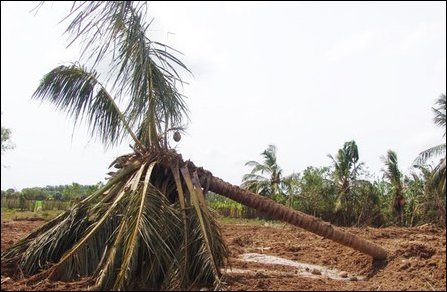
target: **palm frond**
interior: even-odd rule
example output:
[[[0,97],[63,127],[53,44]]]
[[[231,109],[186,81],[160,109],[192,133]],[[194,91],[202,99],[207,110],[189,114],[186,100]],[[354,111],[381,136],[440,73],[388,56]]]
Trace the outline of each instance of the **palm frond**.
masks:
[[[269,145],[267,149],[260,154],[263,155],[264,159],[264,164],[268,166],[272,167],[277,164],[276,163],[277,160],[276,155],[277,149],[275,145]]]
[[[121,141],[126,132],[136,139],[135,135],[129,127],[125,118],[110,95],[98,80],[97,72],[88,72],[86,68],[77,64],[73,64],[69,66],[62,65],[54,69],[44,76],[33,96],[34,99],[47,100],[54,104],[57,108],[66,111],[70,116],[74,118],[75,124],[86,117],[92,136],[99,135],[99,137],[105,145],[113,145]],[[137,144],[140,141],[136,140]]]
[[[178,279],[177,287],[185,287],[189,282],[188,271],[190,259],[189,258],[189,238],[188,234],[189,218],[187,214],[186,206],[190,205],[186,199],[185,194],[183,190],[178,164],[171,168],[172,173],[175,181],[177,192],[179,196],[179,205],[181,209],[183,225],[183,239],[182,252],[179,256],[178,253],[175,257],[179,259],[179,266],[176,274],[174,266],[174,269],[173,275],[171,281],[172,282],[176,281],[172,279]]]
[[[386,169],[382,170],[384,172],[384,176],[387,178],[394,188],[398,188],[400,189],[402,188],[402,184],[401,179],[402,179],[402,175],[399,169],[398,164],[397,154],[392,150],[388,150],[387,155],[386,157],[381,156],[381,158],[384,163],[386,167]]]
[[[188,220],[187,230],[188,232],[188,246],[183,245],[177,251],[176,255],[178,266],[173,266],[169,273],[169,277],[163,286],[164,290],[186,290],[186,291],[200,287],[209,286],[211,283],[214,287],[213,290],[217,291],[221,289],[220,282],[216,287],[216,276],[214,267],[215,261],[219,268],[224,266],[224,262],[228,255],[228,250],[221,235],[219,226],[217,224],[215,218],[216,214],[210,209],[208,209],[208,218],[206,213],[202,212],[202,216],[205,217],[204,221],[209,223],[209,228],[208,232],[211,243],[210,248],[215,260],[211,259],[206,243],[198,214],[194,208],[187,208],[186,213]],[[187,266],[188,268],[186,276],[182,274],[182,267]],[[189,256],[185,258],[186,251]]]
[[[258,193],[265,196],[269,196],[273,195],[274,192],[270,180],[266,179],[262,180],[253,179],[251,180],[245,180],[241,185],[242,188],[249,190],[253,192]]]
[[[420,166],[424,165],[427,161],[428,160],[434,157],[445,155],[446,151],[446,144],[444,143],[430,148],[421,152],[418,156],[413,162],[413,166]]]
[[[257,166],[261,165],[259,162],[255,161],[249,161],[245,163],[245,166],[257,167]]]
[[[339,149],[335,157],[328,155],[332,162],[335,168],[334,173],[335,179],[339,182],[343,181],[347,179],[355,180],[357,174],[363,166],[363,163],[357,163],[359,159],[359,155],[358,148],[355,141],[344,142],[343,148]]]
[[[445,196],[446,192],[446,159],[444,156],[438,164],[434,169],[432,175],[432,187],[437,190],[438,194],[442,196]]]
[[[198,226],[200,227],[201,235],[204,241],[200,253],[201,257],[203,257],[203,261],[208,264],[208,274],[211,270],[214,281],[214,286],[218,287],[222,285],[220,279],[221,274],[219,268],[222,264],[221,260],[221,256],[216,257],[219,253],[216,254],[213,252],[221,250],[222,243],[220,241],[220,236],[214,237],[210,231],[212,227],[212,221],[204,199],[201,187],[196,173],[191,177],[187,168],[182,168],[181,171],[191,197],[191,202],[196,212],[199,222]]]
[[[127,227],[125,220],[122,220],[112,236],[108,239],[106,248],[97,269],[93,275],[97,275],[95,287],[98,290],[105,290],[110,289],[117,274],[117,267],[119,267],[122,261],[121,257],[123,246],[124,232]]]
[[[338,163],[337,159],[336,159],[330,154],[328,154],[327,157],[331,159],[333,164],[334,164],[335,168],[336,169],[340,168],[339,164]]]
[[[87,205],[85,204],[73,208],[65,219],[45,232],[41,234],[32,241],[22,255],[21,268],[26,275],[34,274],[40,271],[40,270],[48,268],[49,264],[59,261],[64,252],[68,250],[82,235],[86,228],[91,224],[87,218]],[[88,264],[86,268],[90,267]]]
[[[355,142],[356,141],[349,141],[344,144],[343,149],[346,154],[347,159],[349,159],[351,163],[357,163],[357,162],[359,159],[359,155],[358,148]]]
[[[84,221],[85,210],[90,202],[94,201],[105,192],[112,188],[115,182],[129,174],[131,170],[129,166],[128,168],[122,170],[123,175],[118,175],[103,187],[83,200],[77,205],[56,217],[41,227],[35,230],[6,250],[1,255],[2,260],[14,260],[19,254],[21,259],[22,270],[28,274],[33,274],[51,263],[57,262],[70,245],[68,242],[73,242],[73,232],[65,232],[60,230],[68,229],[74,226],[87,223],[88,226],[88,221]],[[75,231],[76,235],[80,230]]]
[[[443,136],[445,137],[446,133],[446,95],[442,93],[436,101],[437,107],[432,108],[434,115],[434,121],[437,125],[441,126],[444,130]],[[435,146],[421,152],[413,162],[413,166],[417,167],[425,164],[427,160],[440,155],[445,155],[446,148],[446,144],[445,143]]]
[[[269,181],[269,178],[267,178],[263,176],[257,174],[251,173],[243,175],[242,181],[243,181],[241,185],[243,185],[242,186],[250,181],[255,182]]]
[[[180,232],[180,219],[177,212],[171,207],[163,194],[148,181],[152,171],[148,169],[142,186],[137,189],[137,195],[132,197],[130,201],[124,217],[127,227],[124,231],[124,239],[121,257],[122,261],[118,269],[118,273],[113,285],[113,290],[119,290],[132,288],[138,283],[142,283],[148,287],[161,287],[160,278],[164,278],[167,273],[169,267],[171,266],[178,240],[178,238],[172,236]]]
[[[71,211],[66,211],[57,216],[47,223],[33,231],[29,234],[5,250],[1,254],[1,258],[2,262],[17,259],[17,255],[22,255],[29,247],[32,243],[35,238],[48,231],[58,224],[63,221],[69,216]]]
[[[160,43],[151,41],[147,36],[147,31],[151,23],[144,25],[146,16],[145,5],[124,1],[98,2],[83,2],[74,8],[70,14],[72,20],[67,30],[73,37],[73,42],[82,37],[89,41],[84,41],[84,52],[88,52],[88,60],[94,60],[94,65],[101,61],[104,57],[113,52],[113,63],[108,75],[108,79],[113,79],[113,88],[119,96],[129,95],[130,99],[125,112],[131,122],[131,126],[136,126],[140,131],[147,114],[151,115],[150,119],[157,123],[158,131],[162,129],[180,125],[183,118],[187,117],[187,108],[182,95],[178,93],[176,85],[182,81],[175,67],[176,66],[189,72],[186,66],[170,52],[171,48]],[[162,121],[170,126],[161,126]],[[144,130],[148,130],[147,126]]]
[[[446,133],[446,96],[445,94],[441,94],[439,98],[435,101],[438,106],[437,108],[432,108],[432,109],[434,113],[434,120],[435,124],[443,128],[444,132],[443,136],[445,137]]]
[[[85,199],[68,211],[61,221],[56,224],[46,224],[51,228],[46,228],[34,239],[26,247],[26,249],[21,256],[22,258],[21,266],[25,274],[34,274],[51,263],[57,263],[47,270],[51,277],[63,279],[72,279],[80,275],[89,275],[95,271],[101,255],[100,253],[104,247],[105,241],[112,232],[116,223],[115,217],[116,211],[120,209],[121,199],[124,198],[124,191],[116,197],[112,205],[107,204],[103,204],[102,208],[94,208],[90,209],[90,203],[114,186],[120,179],[125,179],[135,168],[134,164],[127,167],[121,170],[122,174],[118,175],[101,189]]]
[[[130,197],[128,188],[123,187],[118,194],[111,205],[105,205],[101,210],[102,212],[94,214],[95,219],[94,223],[83,229],[82,236],[79,236],[80,241],[75,241],[75,243],[52,268],[51,278],[55,279],[72,279],[77,275],[88,275],[94,273],[97,269],[102,253],[105,248],[106,242],[114,232],[118,223],[114,218],[119,218],[118,214]],[[139,171],[131,176],[129,183],[134,182],[138,176]],[[80,259],[89,259],[89,262],[80,261]],[[93,254],[93,249],[98,252]]]

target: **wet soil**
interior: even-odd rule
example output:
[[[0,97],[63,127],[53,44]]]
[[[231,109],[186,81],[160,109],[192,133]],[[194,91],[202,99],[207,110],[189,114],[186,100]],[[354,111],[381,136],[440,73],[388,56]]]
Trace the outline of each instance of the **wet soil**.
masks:
[[[409,228],[390,227],[381,229],[371,228],[341,228],[344,230],[371,241],[385,248],[389,253],[388,261],[375,261],[370,257],[354,250],[295,227],[282,224],[266,224],[267,226],[223,224],[223,233],[229,245],[231,253],[230,263],[233,271],[228,268],[224,278],[231,290],[364,290],[445,290],[446,284],[446,231],[431,225]],[[312,264],[321,266],[318,271],[308,270],[317,277],[309,277],[302,274],[300,269],[292,264],[284,265],[249,262],[243,260],[247,253],[254,253],[275,256],[300,263]],[[327,269],[339,271],[339,276],[347,280],[331,279],[324,273]]]
[[[431,225],[409,228],[391,227],[378,229],[374,228],[341,228],[384,247],[389,253],[389,260],[378,262],[354,250],[295,227],[283,224],[222,223],[222,231],[231,253],[228,267],[223,273],[223,280],[227,285],[228,290],[242,291],[251,290],[312,290],[316,291],[335,290],[446,290],[446,231]],[[28,286],[18,279],[19,275],[9,275],[2,265],[1,282],[1,290],[32,290],[36,291],[49,290],[57,291],[80,290],[88,290],[90,283],[86,280],[68,283],[44,281]],[[45,222],[20,220],[1,223],[1,246],[2,250]]]

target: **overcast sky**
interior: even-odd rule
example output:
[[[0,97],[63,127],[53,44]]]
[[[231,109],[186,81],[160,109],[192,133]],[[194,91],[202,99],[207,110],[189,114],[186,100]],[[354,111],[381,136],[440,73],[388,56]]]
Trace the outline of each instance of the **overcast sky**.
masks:
[[[308,166],[329,166],[328,154],[334,155],[345,141],[356,140],[361,159],[377,177],[383,167],[380,158],[389,149],[396,150],[402,171],[408,173],[411,163],[420,151],[443,142],[443,129],[435,126],[431,109],[436,98],[446,90],[446,2],[329,2],[276,2],[151,2],[148,13],[154,18],[151,38],[166,43],[183,52],[182,59],[195,76],[184,76],[189,85],[184,89],[191,114],[188,132],[176,146],[183,156],[233,184],[240,184],[242,175],[251,170],[243,164],[249,160],[261,160],[260,154],[270,143],[278,147],[278,161],[285,173],[300,172]],[[87,135],[86,127],[78,127],[72,135],[73,122],[48,104],[42,104],[30,99],[42,76],[58,65],[77,60],[80,53],[76,47],[66,49],[67,38],[62,35],[65,25],[57,25],[67,10],[67,3],[46,4],[37,15],[29,12],[37,3],[1,1],[1,125],[11,129],[15,148],[2,155],[1,189],[77,183],[94,184],[105,179],[108,165],[117,155],[130,152],[129,143],[107,150],[98,142]]]

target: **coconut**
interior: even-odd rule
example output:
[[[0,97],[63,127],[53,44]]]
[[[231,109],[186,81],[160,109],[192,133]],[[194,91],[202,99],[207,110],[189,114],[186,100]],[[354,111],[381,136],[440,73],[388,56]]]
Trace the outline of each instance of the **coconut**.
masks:
[[[181,135],[179,131],[176,131],[173,136],[173,139],[177,142],[179,142],[181,139]]]

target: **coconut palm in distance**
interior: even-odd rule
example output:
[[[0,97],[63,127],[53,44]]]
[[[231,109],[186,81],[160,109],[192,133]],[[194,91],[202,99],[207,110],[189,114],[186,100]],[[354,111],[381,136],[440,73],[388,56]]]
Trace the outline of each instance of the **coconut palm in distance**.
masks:
[[[442,93],[436,101],[437,107],[432,109],[434,113],[434,120],[435,124],[443,128],[444,130],[443,137],[447,136],[446,135],[446,95]],[[441,155],[445,155],[446,147],[446,143],[443,143],[436,146],[430,148],[421,152],[412,164],[416,165],[422,165],[429,159]]]
[[[337,191],[337,197],[335,205],[335,211],[342,214],[344,225],[349,221],[347,217],[352,214],[352,202],[351,196],[353,196],[353,191],[352,189],[357,182],[357,176],[364,163],[358,163],[359,157],[358,148],[355,141],[344,142],[343,148],[339,149],[334,159],[332,155],[327,156],[332,160],[334,167],[334,172],[333,174]]]
[[[446,184],[446,159],[445,155],[446,151],[446,144],[443,143],[430,148],[420,153],[413,163],[414,166],[419,168],[424,172],[425,168],[425,175],[427,178],[427,182],[426,191],[429,193],[433,193],[437,207],[445,225],[445,206]],[[434,122],[444,129],[443,137],[446,137],[446,95],[442,93],[436,101],[436,107],[432,108],[434,115]],[[441,155],[443,156],[431,172],[429,176],[427,176],[427,170],[425,164],[427,160]]]
[[[288,195],[288,200],[287,205],[292,208],[293,206],[294,198],[299,192],[299,184],[300,174],[298,173],[293,173],[284,177],[283,181],[286,191],[287,197]]]
[[[244,165],[253,167],[251,172],[243,176],[241,187],[250,191],[275,200],[281,200],[287,193],[289,207],[291,207],[294,190],[296,187],[298,175],[292,174],[284,177],[282,168],[277,163],[277,149],[275,145],[269,145],[267,149],[262,152],[261,154],[264,159],[262,163],[255,161],[249,161]]]
[[[263,164],[256,161],[249,161],[244,165],[253,167],[251,173],[243,175],[241,187],[264,196],[272,198],[282,194],[283,176],[281,167],[277,163],[277,159],[276,154],[277,150],[274,145],[269,145],[267,149],[261,153],[264,159]]]
[[[381,170],[384,172],[384,176],[388,181],[391,187],[391,191],[393,195],[392,207],[395,218],[396,224],[403,225],[404,221],[403,214],[405,202],[403,191],[402,175],[399,169],[398,164],[397,154],[392,150],[388,150],[386,157],[382,156],[381,158],[387,168]]]
[[[418,156],[413,163],[414,166],[419,167],[425,164],[428,159],[438,156],[443,156],[440,161],[436,166],[433,172],[433,176],[432,180],[433,186],[437,188],[439,193],[445,195],[446,193],[446,156],[445,158],[446,150],[446,142],[438,145],[421,152]],[[434,115],[434,123],[444,129],[443,137],[447,136],[446,135],[446,95],[442,93],[436,101],[437,107],[432,108]]]
[[[133,140],[133,152],[117,158],[111,165],[116,169],[104,187],[19,241],[1,254],[2,262],[16,264],[25,275],[34,275],[32,281],[44,278],[68,280],[83,276],[90,276],[97,289],[105,290],[144,289],[185,289],[207,285],[220,286],[220,268],[224,266],[228,252],[212,213],[205,204],[204,193],[209,190],[266,213],[271,218],[285,221],[368,254],[377,259],[384,259],[388,255],[384,249],[350,234],[343,232],[318,219],[290,209],[271,200],[227,183],[189,161],[184,161],[181,156],[169,147],[168,134],[183,128],[182,124],[187,115],[187,108],[183,97],[177,90],[177,85],[182,83],[178,70],[187,70],[185,65],[173,55],[176,51],[147,37],[149,24],[145,23],[145,4],[123,1],[106,2],[75,2],[66,20],[70,22],[67,30],[73,37],[72,42],[84,40],[83,55],[89,65],[72,64],[59,66],[44,76],[34,95],[36,99],[47,100],[74,118],[75,122],[85,119],[90,127],[92,135],[96,135],[108,146],[114,145],[129,137]],[[110,65],[108,74],[98,74],[96,68],[105,68],[104,64]],[[122,111],[119,104],[125,104]]]

